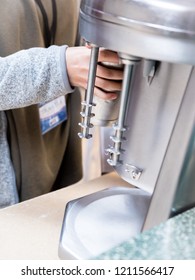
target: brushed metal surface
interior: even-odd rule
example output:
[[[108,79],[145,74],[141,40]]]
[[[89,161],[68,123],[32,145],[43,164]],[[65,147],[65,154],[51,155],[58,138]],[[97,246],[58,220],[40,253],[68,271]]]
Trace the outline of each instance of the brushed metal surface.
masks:
[[[83,0],[81,4],[79,26],[81,36],[87,41],[97,46],[117,51],[123,58],[134,57],[140,59],[133,72],[133,78],[122,85],[129,86],[128,99],[124,101],[125,113],[120,106],[119,115],[123,112],[120,147],[117,151],[117,163],[114,168],[124,180],[139,188],[139,192],[146,191],[151,199],[147,200],[145,213],[140,205],[134,208],[137,198],[122,193],[122,188],[119,196],[110,196],[103,192],[70,203],[65,216],[62,232],[59,253],[62,257],[81,258],[88,258],[94,254],[98,254],[117,244],[116,240],[108,246],[104,246],[106,238],[110,241],[115,227],[118,234],[124,233],[123,237],[128,238],[125,234],[128,229],[127,225],[120,229],[116,226],[119,220],[113,228],[110,222],[112,218],[117,220],[118,215],[112,205],[118,204],[117,211],[123,211],[126,204],[125,211],[120,213],[131,223],[131,214],[139,219],[133,219],[132,227],[139,225],[139,231],[148,229],[169,218],[172,210],[191,205],[195,200],[193,188],[194,184],[194,136],[195,114],[195,98],[194,89],[195,73],[194,69],[195,61],[195,1],[188,0]],[[109,214],[103,213],[100,218],[94,220],[94,224],[102,223],[102,229],[106,224],[110,231],[103,231],[101,240],[97,241],[91,228],[88,213],[92,213],[89,206],[94,206],[94,214],[98,215],[102,210],[101,198],[110,210]],[[114,154],[113,135],[110,142],[108,162],[112,162],[112,154]],[[76,218],[84,213],[80,221],[76,233],[74,222]],[[71,208],[76,215],[71,216]],[[93,247],[94,242],[97,242],[97,248]],[[82,233],[83,225],[87,225]],[[82,239],[84,233],[86,238]],[[185,193],[185,202],[183,199]]]
[[[59,255],[61,259],[89,259],[108,250],[140,232],[148,209],[151,196],[147,192],[134,188],[119,187],[115,186],[69,202],[65,210],[64,219],[61,234],[59,248]]]
[[[81,36],[86,40],[100,46],[117,51],[133,55],[151,59],[176,63],[180,63],[195,64],[194,48],[195,34],[195,2],[191,0],[116,0],[83,0],[81,3],[79,27]]]
[[[131,96],[127,108],[125,124],[126,130],[123,135],[126,140],[122,142],[121,149],[123,151],[120,156],[121,164],[115,167],[115,169],[121,177],[130,183],[151,193],[152,193],[156,184],[163,160],[167,150],[172,133],[178,114],[190,77],[192,67],[187,65],[179,65],[167,63],[163,63],[159,64],[156,74],[151,85],[149,87],[146,80],[142,75],[143,69],[143,65],[137,66],[131,92]],[[132,165],[142,170],[142,173],[139,180],[133,180],[130,173],[126,171],[128,165]],[[109,145],[112,145],[111,140]]]

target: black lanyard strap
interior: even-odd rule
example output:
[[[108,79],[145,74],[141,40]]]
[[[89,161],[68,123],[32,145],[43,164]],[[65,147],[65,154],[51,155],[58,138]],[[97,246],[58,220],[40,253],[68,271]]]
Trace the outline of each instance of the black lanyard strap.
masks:
[[[57,9],[56,2],[55,0],[51,0],[52,2],[52,7],[53,19],[51,27],[51,30],[49,27],[48,17],[44,7],[41,1],[42,0],[35,0],[35,1],[39,7],[43,17],[44,27],[44,35],[45,47],[49,47],[50,45],[54,44],[55,40],[55,37],[57,25]]]

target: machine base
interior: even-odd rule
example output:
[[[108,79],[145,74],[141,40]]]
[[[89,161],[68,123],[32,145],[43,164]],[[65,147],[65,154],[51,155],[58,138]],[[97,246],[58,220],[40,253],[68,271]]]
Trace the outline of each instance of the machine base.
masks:
[[[66,207],[62,227],[58,252],[61,259],[90,259],[114,247],[124,241],[140,232],[150,203],[151,195],[146,192],[135,188],[117,187],[113,187],[83,197],[69,202]]]

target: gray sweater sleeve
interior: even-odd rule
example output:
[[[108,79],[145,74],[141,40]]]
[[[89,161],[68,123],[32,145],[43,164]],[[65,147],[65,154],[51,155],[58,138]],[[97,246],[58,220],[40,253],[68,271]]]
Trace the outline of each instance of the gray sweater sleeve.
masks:
[[[69,83],[65,62],[65,56],[66,46],[52,46],[46,49],[44,48],[33,48],[20,51],[14,54],[0,59],[0,110],[4,110],[28,106],[34,104],[47,101],[55,98],[61,95],[64,95],[73,91]]]

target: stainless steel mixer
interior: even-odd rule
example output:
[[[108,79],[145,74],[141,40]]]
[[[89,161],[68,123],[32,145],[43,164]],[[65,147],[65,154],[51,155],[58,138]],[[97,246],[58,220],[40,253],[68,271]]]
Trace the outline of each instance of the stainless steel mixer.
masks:
[[[120,94],[120,105],[118,118],[113,126],[113,133],[110,137],[110,144],[106,151],[108,155],[108,162],[122,178],[141,191],[145,212],[141,211],[139,222],[141,226],[138,231],[148,229],[187,209],[195,205],[195,121],[195,72],[194,68],[195,62],[195,2],[191,0],[108,0],[83,0],[80,9],[80,34],[86,41],[91,43],[92,47],[88,87],[82,113],[83,120],[81,124],[82,130],[79,137],[86,138],[91,138],[90,129],[93,122],[93,92],[99,47],[103,47],[118,52],[124,67],[124,76],[122,92]],[[92,251],[84,254],[74,253],[74,249],[66,247],[66,238],[68,229],[67,222],[63,223],[59,254],[65,259],[67,250],[73,258],[87,258],[93,255]],[[126,193],[127,200],[132,198],[131,190]],[[133,205],[135,213],[138,206]],[[92,195],[88,201],[94,200]],[[81,251],[85,251],[83,243]],[[111,196],[104,193],[103,197]],[[114,187],[111,193],[114,197]],[[128,206],[125,211],[130,211]],[[78,202],[82,205],[82,199]],[[68,215],[66,211],[65,219]]]

